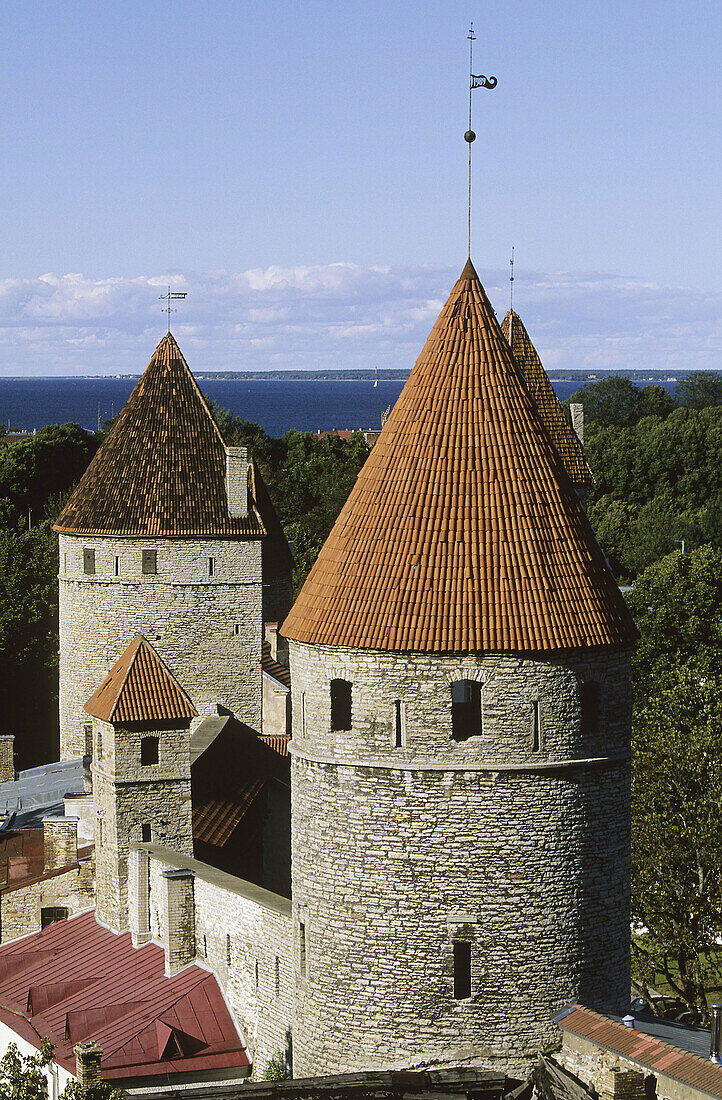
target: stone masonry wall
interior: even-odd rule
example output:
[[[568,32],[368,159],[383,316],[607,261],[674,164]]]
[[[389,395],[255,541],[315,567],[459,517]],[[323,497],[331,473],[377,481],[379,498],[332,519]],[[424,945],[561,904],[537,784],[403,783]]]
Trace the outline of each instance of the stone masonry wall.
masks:
[[[555,1060],[585,1084],[595,1090],[602,1098],[614,1094],[610,1088],[615,1076],[624,1078],[640,1077],[648,1083],[651,1091],[645,1094],[653,1096],[658,1100],[707,1100],[708,1093],[666,1075],[657,1070],[653,1071],[641,1063],[627,1059],[613,1051],[607,1050],[580,1036],[565,1031],[562,1049],[554,1055]],[[616,1095],[623,1095],[618,1085]],[[639,1092],[644,1097],[644,1089],[640,1087]]]
[[[17,938],[41,930],[41,909],[48,907],[67,907],[69,916],[73,916],[93,906],[95,894],[92,859],[87,858],[69,869],[52,873],[33,883],[16,888],[4,889],[0,893],[0,941],[4,943]]]
[[[219,705],[259,732],[261,724],[261,670],[262,586],[260,541],[118,538],[61,535],[59,585],[61,759],[85,754],[84,724],[89,720],[83,706],[138,631],[147,638],[192,699],[201,717],[218,713]],[[142,550],[157,550],[157,574],[142,574]],[[83,549],[94,549],[96,574],[84,574]],[[208,559],[213,557],[213,574],[209,575]]]
[[[542,1045],[556,1037],[550,1014],[572,1000],[607,1012],[626,1007],[629,996],[629,661],[624,654],[600,653],[532,661],[511,656],[443,657],[335,649],[290,642],[293,695],[292,850],[296,986],[294,1074],[310,1075],[449,1061],[499,1065],[513,1073],[527,1070]],[[451,683],[465,677],[483,684],[483,734],[458,744],[451,739]],[[352,730],[330,731],[330,681],[337,677],[352,682]],[[579,684],[585,677],[601,684],[600,720],[589,734],[581,733]],[[456,1000],[453,994],[453,942],[471,943],[471,998]],[[405,746],[392,747],[395,699],[405,704]],[[532,746],[533,702],[540,704],[540,749]],[[301,965],[301,923],[304,927],[306,977]]]
[[[189,728],[162,729],[116,727],[94,718],[93,775],[93,793],[96,817],[95,833],[97,878],[97,915],[102,922],[117,930],[128,928],[127,863],[130,843],[143,841],[143,824],[150,827],[151,840],[168,846],[183,854],[192,854],[192,810],[190,776]],[[141,738],[152,735],[159,738],[159,761],[153,765],[141,765]]]
[[[197,961],[213,971],[222,987],[246,1041],[253,1061],[253,1077],[260,1077],[267,1063],[277,1052],[289,1052],[294,982],[292,949],[291,906],[288,900],[189,858],[185,858],[156,845],[147,845],[150,855],[150,884],[149,899],[151,936],[158,942],[164,941],[162,874],[170,868],[190,868],[194,873],[195,936]]]

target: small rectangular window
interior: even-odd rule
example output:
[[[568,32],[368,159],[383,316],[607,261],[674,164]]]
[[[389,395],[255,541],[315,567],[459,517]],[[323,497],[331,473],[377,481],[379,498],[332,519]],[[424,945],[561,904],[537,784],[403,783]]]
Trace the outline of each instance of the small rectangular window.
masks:
[[[45,907],[41,909],[41,929],[46,928],[49,924],[68,919],[68,909],[64,907]]]
[[[307,974],[306,940],[306,931],[305,924],[302,920],[299,924],[299,936],[300,958],[300,976],[305,979]]]
[[[402,700],[395,700],[394,705],[394,747],[399,748],[405,746],[405,708]]]
[[[150,823],[143,823],[141,827],[142,834],[141,838],[142,842],[146,842],[146,843],[151,841],[151,827]]]
[[[208,568],[208,576],[213,578],[214,574],[215,568],[214,558],[210,555],[207,560]]]
[[[118,578],[120,571],[120,557],[116,555],[114,558],[114,575]]]
[[[540,748],[541,738],[540,713],[540,704],[538,700],[534,700],[532,704],[533,711],[532,718],[532,725],[531,748],[533,752],[538,752]]]
[[[157,572],[157,550],[142,550],[142,573],[147,575],[156,574]]]
[[[240,625],[239,623],[235,623],[233,627],[233,634],[236,636],[240,635]]]
[[[482,707],[481,684],[476,681],[465,679],[453,682],[451,686],[452,738],[457,741],[462,741],[482,734]]]
[[[352,684],[344,679],[333,679],[330,686],[331,706],[331,730],[350,730],[352,726]]]
[[[581,733],[589,733],[597,731],[599,723],[600,699],[600,683],[591,681],[583,681],[580,687]]]
[[[464,941],[453,941],[454,988],[454,999],[468,999],[471,995],[471,944]]]
[[[83,565],[84,573],[90,575],[94,575],[96,571],[95,549],[85,548],[83,551]]]
[[[146,766],[158,764],[159,758],[159,738],[154,736],[149,736],[141,738],[141,765]]]

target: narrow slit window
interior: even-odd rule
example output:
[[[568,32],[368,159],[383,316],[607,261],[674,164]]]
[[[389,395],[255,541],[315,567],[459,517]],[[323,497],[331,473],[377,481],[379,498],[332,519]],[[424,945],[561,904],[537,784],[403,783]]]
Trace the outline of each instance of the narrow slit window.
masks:
[[[239,623],[235,623],[233,627],[233,634],[236,636],[240,635],[240,625]]]
[[[64,552],[63,557],[63,571],[67,573],[67,552]]]
[[[306,693],[302,691],[301,696],[301,732],[302,736],[305,736],[306,730]]]
[[[595,732],[599,725],[600,701],[600,683],[592,681],[583,681],[580,687],[581,733],[588,733]]]
[[[300,976],[305,979],[307,974],[307,963],[306,940],[306,929],[305,924],[302,920],[299,924],[300,972]]]
[[[114,575],[118,578],[120,571],[120,557],[116,555],[114,558]]]
[[[150,823],[143,823],[141,827],[142,833],[141,840],[146,843],[151,842],[151,827]]]
[[[275,956],[274,981],[274,985],[275,995],[277,998],[280,994],[280,960],[279,956]]]
[[[159,759],[159,737],[150,736],[141,738],[141,764],[144,766],[154,765],[158,763]]]
[[[532,726],[531,747],[532,751],[537,752],[540,750],[541,740],[540,705],[539,700],[534,700],[532,704]]]
[[[257,959],[255,962],[255,988],[257,992],[259,988],[259,963]]]
[[[454,990],[454,998],[458,1000],[470,998],[471,994],[471,944],[464,941],[453,941]]]
[[[85,574],[90,575],[94,575],[96,572],[96,566],[95,549],[85,548],[83,551],[83,569]]]
[[[340,731],[350,730],[352,725],[352,683],[343,679],[333,679],[331,683],[330,693],[331,697],[331,729]]]
[[[231,967],[231,938],[229,934],[226,934],[226,961],[227,967]]]
[[[482,734],[482,707],[481,684],[476,681],[465,679],[452,683],[451,687],[452,705],[452,738],[456,741],[463,741]]]
[[[208,572],[208,577],[213,577],[215,573],[215,564],[214,557],[209,556],[207,560]]]
[[[403,702],[397,699],[394,703],[394,747],[399,748],[405,746],[405,708]]]
[[[157,573],[157,550],[142,550],[142,573],[145,575],[152,575]]]

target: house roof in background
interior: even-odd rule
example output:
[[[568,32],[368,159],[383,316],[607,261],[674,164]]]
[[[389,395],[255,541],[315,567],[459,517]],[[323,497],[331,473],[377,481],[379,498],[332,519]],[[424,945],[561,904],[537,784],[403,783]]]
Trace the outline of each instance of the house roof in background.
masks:
[[[630,645],[637,631],[566,470],[505,339],[473,265],[469,260],[438,318],[408,380],[281,630],[286,637],[310,643],[401,651],[440,652],[533,652]]]
[[[111,723],[165,721],[197,717],[197,712],[190,699],[154,649],[142,635],[138,633],[84,707],[90,715]]]

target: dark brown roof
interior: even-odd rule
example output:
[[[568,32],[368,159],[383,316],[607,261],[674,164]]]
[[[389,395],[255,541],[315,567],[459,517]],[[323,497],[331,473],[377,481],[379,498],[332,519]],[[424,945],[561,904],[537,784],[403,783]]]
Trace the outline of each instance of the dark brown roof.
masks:
[[[290,689],[291,685],[290,670],[287,666],[281,664],[271,656],[271,647],[269,641],[263,641],[262,646],[262,670],[275,679],[285,687]]]
[[[145,371],[56,522],[54,530],[64,533],[112,535],[255,537],[265,534],[263,524],[251,499],[247,517],[230,518],[226,487],[226,447],[209,409],[173,336],[169,332],[160,342]]]
[[[138,633],[96,691],[86,703],[84,709],[96,718],[113,723],[131,722],[166,721],[177,719],[189,719],[197,716],[197,712],[189,698],[155,651],[142,635]]]
[[[722,1067],[699,1055],[679,1048],[657,1037],[626,1026],[581,1006],[577,1005],[562,1017],[561,1013],[555,1017],[561,1028],[588,1040],[629,1060],[637,1062],[655,1072],[664,1075],[713,1097],[722,1098]]]
[[[247,780],[226,796],[208,793],[193,805],[192,816],[193,840],[221,847],[228,841],[245,816],[265,789],[265,779],[249,775]]]
[[[46,871],[44,860],[44,829],[12,830],[0,834],[0,892],[7,893],[24,888],[33,883],[54,877],[78,866],[78,860],[88,858],[92,852],[93,845],[84,845],[78,849],[78,858],[61,867]]]
[[[594,483],[591,471],[584,458],[581,444],[568,419],[557,397],[547,373],[522,321],[514,311],[509,310],[502,323],[502,331],[510,346],[515,360],[522,372],[549,434],[560,454],[572,481],[579,486],[590,486]]]
[[[636,639],[636,630],[560,457],[549,436],[470,260],[441,312],[407,382],[282,629],[284,636],[306,642],[401,651],[448,652],[516,651],[533,652],[597,646],[622,648]]]

